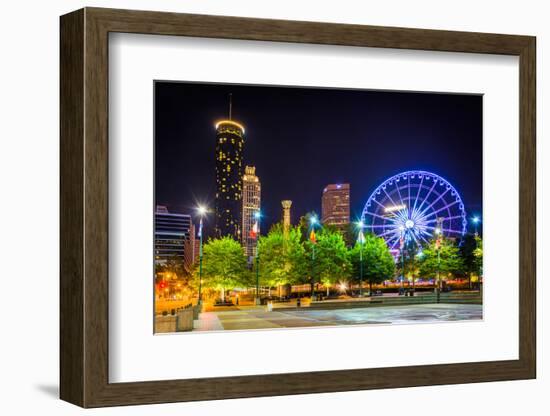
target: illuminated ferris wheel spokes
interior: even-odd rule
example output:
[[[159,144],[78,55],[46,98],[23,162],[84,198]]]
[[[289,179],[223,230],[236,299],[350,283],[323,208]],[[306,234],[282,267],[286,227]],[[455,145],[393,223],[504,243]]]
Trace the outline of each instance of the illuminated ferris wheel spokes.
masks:
[[[454,187],[443,178],[435,174],[423,171],[407,171],[394,176],[385,181],[372,193],[364,207],[361,218],[366,228],[375,234],[385,239],[390,249],[394,249],[401,243],[411,241],[418,245],[422,245],[432,238],[436,228],[440,228],[444,235],[451,238],[460,238],[466,233],[466,215],[462,199]]]

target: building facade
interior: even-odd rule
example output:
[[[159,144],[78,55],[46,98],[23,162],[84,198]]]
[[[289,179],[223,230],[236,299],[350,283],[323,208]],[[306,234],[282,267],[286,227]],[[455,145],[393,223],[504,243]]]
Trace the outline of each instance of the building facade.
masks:
[[[155,261],[162,264],[168,260],[172,260],[181,261],[185,266],[185,254],[186,246],[191,237],[192,220],[190,215],[182,214],[170,213],[166,207],[160,205],[156,207],[155,216],[155,241],[154,243]]]
[[[260,232],[260,223],[255,215],[260,212],[261,204],[261,184],[253,166],[246,166],[243,178],[242,214],[242,242],[246,256],[250,258],[256,256],[256,248],[257,238]],[[256,222],[258,222],[255,232],[256,235],[252,235],[253,227]]]
[[[350,222],[350,184],[329,184],[324,188],[322,198],[322,223],[326,225],[332,225],[344,230]]]
[[[215,165],[216,183],[215,214],[215,237],[229,236],[241,242],[242,228],[242,203],[243,169],[244,127],[240,124],[231,120],[224,120],[216,124],[216,140],[215,153],[216,161]]]
[[[187,272],[191,273],[193,269],[193,266],[197,260],[198,256],[196,229],[195,225],[192,222],[190,229],[189,238],[185,240],[184,247],[184,266]]]

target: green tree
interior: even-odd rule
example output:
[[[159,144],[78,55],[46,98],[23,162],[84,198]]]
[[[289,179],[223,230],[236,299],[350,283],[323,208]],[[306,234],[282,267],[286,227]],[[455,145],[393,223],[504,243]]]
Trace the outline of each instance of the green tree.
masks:
[[[437,249],[436,245],[436,241],[434,238],[428,246],[423,249],[423,255],[419,262],[419,271],[421,277],[430,278],[437,278],[438,274],[438,269],[441,278],[449,274],[455,275],[464,273],[464,262],[460,254],[459,249],[450,239],[441,239],[440,249]],[[438,258],[438,250],[439,252],[439,261]]]
[[[267,287],[280,287],[281,285],[297,283],[303,278],[306,268],[304,247],[301,242],[301,237],[299,227],[291,227],[285,236],[281,224],[276,224],[271,229],[267,235],[260,237],[259,242],[258,251],[260,263],[259,267],[261,280]]]
[[[155,266],[155,274],[162,276],[166,279],[183,279],[189,276],[189,274],[185,268],[183,258],[173,255],[162,261],[156,261]]]
[[[480,279],[483,274],[483,240],[478,236],[476,236],[476,240],[477,246],[474,252],[475,261],[474,266],[477,274]]]
[[[459,249],[461,257],[463,258],[464,270],[468,277],[470,288],[473,275],[479,276],[481,272],[482,260],[482,241],[479,236],[471,235],[467,235],[464,239],[463,243]]]
[[[306,253],[310,263],[310,271],[309,275],[314,278],[310,282],[320,282],[326,285],[331,285],[340,280],[348,279],[351,275],[352,268],[349,260],[348,251],[342,234],[338,231],[333,230],[329,228],[324,228],[316,231],[316,245],[309,241],[305,243]],[[313,261],[313,250],[315,250],[315,258]]]
[[[395,274],[395,262],[384,239],[371,233],[367,233],[362,248],[360,242],[356,242],[348,254],[353,267],[353,277],[354,281],[359,282],[360,278],[360,269],[361,249],[362,249],[363,267],[363,282],[369,282],[369,292],[372,292],[372,285],[381,283],[385,280],[389,279]]]
[[[248,286],[251,282],[251,277],[247,267],[246,257],[240,244],[236,241],[229,237],[224,237],[219,239],[211,239],[203,246],[203,283],[205,287],[213,288],[220,291],[222,303],[225,299],[225,291],[238,287]]]

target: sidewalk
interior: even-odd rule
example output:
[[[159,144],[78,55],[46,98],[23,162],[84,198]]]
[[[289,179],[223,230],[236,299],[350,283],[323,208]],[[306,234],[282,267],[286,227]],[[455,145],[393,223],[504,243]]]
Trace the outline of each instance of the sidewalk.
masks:
[[[199,313],[199,319],[193,321],[193,327],[194,327],[193,331],[216,331],[225,330],[218,318],[218,313],[210,312]]]

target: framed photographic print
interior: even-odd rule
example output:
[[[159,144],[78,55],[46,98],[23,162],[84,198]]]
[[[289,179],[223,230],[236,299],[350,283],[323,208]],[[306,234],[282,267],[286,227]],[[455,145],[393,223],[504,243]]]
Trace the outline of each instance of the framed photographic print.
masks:
[[[535,378],[536,371],[535,292],[535,37],[88,8],[61,17],[61,399],[86,407],[263,396]]]

